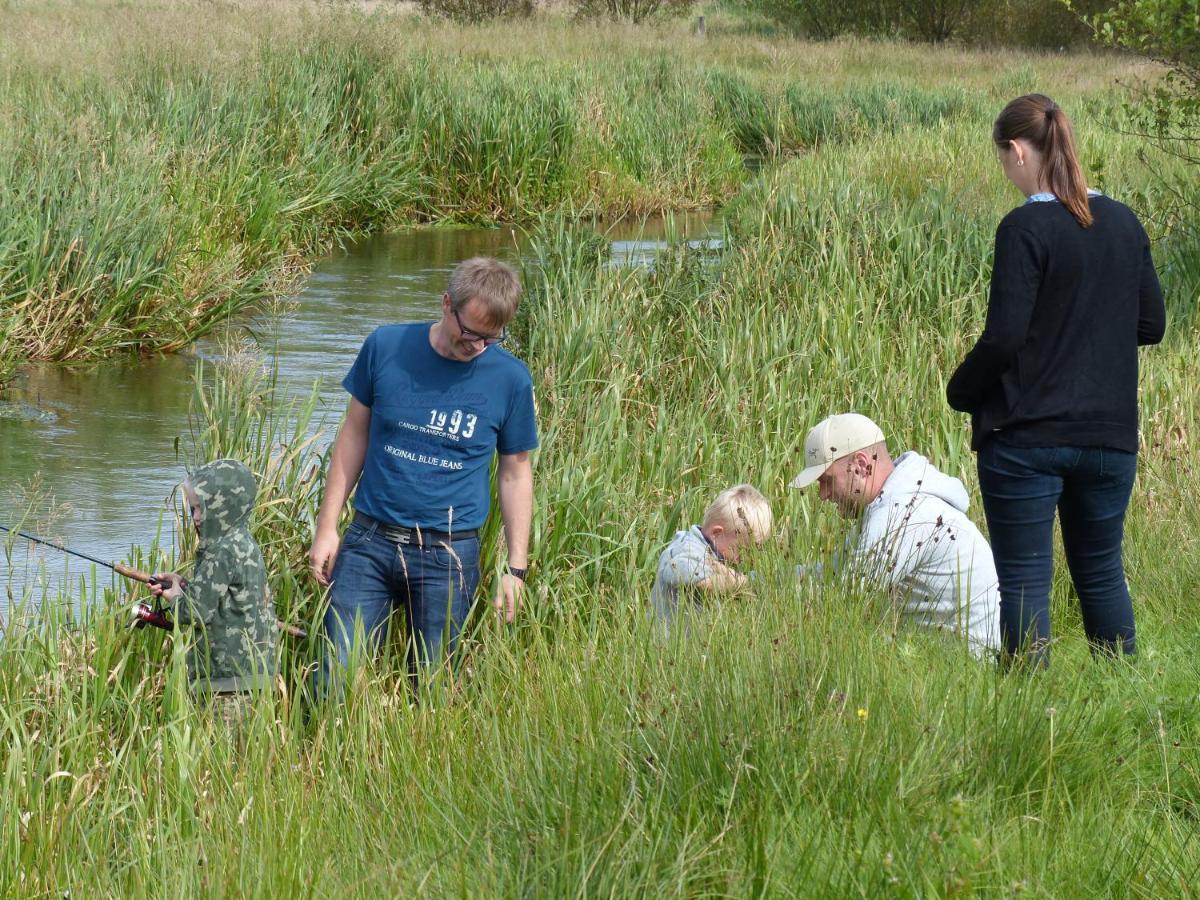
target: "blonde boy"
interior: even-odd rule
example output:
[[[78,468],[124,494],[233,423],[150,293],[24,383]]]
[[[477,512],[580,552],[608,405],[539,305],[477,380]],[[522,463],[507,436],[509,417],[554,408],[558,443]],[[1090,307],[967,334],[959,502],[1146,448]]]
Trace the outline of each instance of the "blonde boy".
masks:
[[[704,606],[707,598],[734,593],[746,584],[747,577],[731,568],[739,562],[742,549],[749,543],[760,545],[770,536],[772,525],[772,511],[766,498],[753,485],[741,484],[721,492],[705,511],[702,525],[694,525],[686,531],[679,531],[660,556],[651,596],[654,614],[666,626],[680,611],[681,594],[684,600],[684,611]]]

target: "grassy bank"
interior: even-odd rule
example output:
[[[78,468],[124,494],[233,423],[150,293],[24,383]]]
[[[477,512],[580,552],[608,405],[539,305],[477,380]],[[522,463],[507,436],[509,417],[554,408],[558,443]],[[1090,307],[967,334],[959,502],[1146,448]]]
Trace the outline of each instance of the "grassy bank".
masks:
[[[840,586],[793,585],[777,572],[830,551],[842,526],[810,496],[787,491],[808,425],[830,411],[854,407],[884,422],[895,451],[916,447],[974,487],[965,421],[943,405],[944,379],[981,328],[992,229],[1015,200],[988,146],[989,113],[1002,89],[943,82],[955,54],[928,58],[923,78],[909,49],[842,48],[847,71],[826,78],[863,103],[849,127],[837,102],[824,140],[730,199],[726,248],[671,251],[650,271],[606,267],[602,239],[555,215],[538,224],[518,334],[537,383],[541,428],[531,605],[512,630],[479,619],[464,681],[412,707],[393,658],[363,674],[345,706],[303,723],[297,698],[312,646],[288,648],[288,692],[276,709],[262,709],[242,756],[185,699],[181,651],[156,634],[121,632],[115,596],[80,630],[9,633],[0,644],[0,796],[8,826],[0,854],[0,892],[35,896],[181,894],[659,896],[1188,895],[1200,874],[1197,665],[1200,518],[1193,500],[1200,424],[1196,245],[1173,230],[1173,196],[1139,163],[1140,142],[1105,128],[1102,77],[1078,60],[1022,62],[1003,90],[1043,86],[1076,113],[1084,162],[1102,190],[1137,207],[1151,228],[1172,314],[1167,343],[1143,353],[1143,460],[1128,526],[1127,557],[1142,654],[1135,664],[1097,665],[1089,659],[1062,565],[1055,585],[1053,669],[1039,678],[1002,678],[945,643],[896,624],[881,599]],[[264,484],[256,521],[282,615],[312,623],[320,602],[304,574],[305,528],[322,485],[302,436],[306,410],[278,413],[256,368],[240,364],[205,377],[196,402],[195,457],[231,454],[248,460]],[[657,643],[644,623],[652,560],[674,529],[694,521],[717,488],[751,479],[775,501],[779,536],[753,564],[765,577],[752,596],[725,605],[689,635]],[[865,58],[908,91],[914,113],[870,119],[857,71]],[[957,98],[959,112],[924,116],[918,97]],[[1001,66],[1001,57],[979,57],[971,72]]]
[[[793,154],[827,142],[849,142],[880,131],[988,115],[998,100],[1045,76],[1109,108],[1113,77],[1138,74],[1133,63],[1082,57],[1043,57],[865,44],[817,45],[725,35],[695,36],[682,24],[657,30],[544,22],[465,29],[432,26],[407,17],[327,7],[205,4],[193,6],[10,6],[0,10],[0,380],[22,359],[84,361],[122,352],[169,351],[184,346],[258,297],[287,289],[316,253],[345,235],[416,222],[527,221],[549,209],[612,215],[721,204],[749,177],[743,158]]]
[[[538,386],[543,445],[538,461],[533,602],[515,630],[479,620],[465,681],[413,708],[393,659],[364,674],[345,706],[302,723],[298,697],[311,646],[288,649],[288,694],[276,709],[262,709],[241,756],[186,701],[180,648],[164,647],[162,635],[120,632],[114,598],[81,630],[8,635],[0,645],[0,729],[5,750],[0,891],[20,895],[289,894],[879,896],[978,895],[1187,895],[1200,872],[1196,619],[1198,520],[1194,502],[1199,268],[1193,243],[1162,236],[1172,199],[1138,163],[1139,144],[1079,115],[1081,148],[1104,190],[1139,207],[1153,231],[1172,315],[1168,342],[1142,355],[1145,451],[1129,522],[1127,562],[1138,614],[1141,657],[1132,665],[1097,665],[1089,658],[1062,565],[1055,586],[1055,667],[1041,678],[1003,678],[944,643],[895,623],[882,599],[843,587],[795,586],[776,572],[830,550],[840,527],[826,508],[786,490],[808,424],[833,409],[856,407],[886,423],[895,450],[919,448],[974,486],[965,422],[942,404],[943,380],[981,327],[992,227],[1015,200],[991,157],[985,120],[911,122],[825,143],[733,197],[724,251],[676,249],[650,271],[608,269],[599,237],[554,216],[539,225],[518,334]],[[192,454],[245,457],[264,482],[257,520],[281,614],[311,623],[320,602],[304,575],[305,527],[321,487],[302,435],[305,412],[277,413],[256,367],[236,366],[201,377]],[[753,563],[765,576],[753,595],[722,607],[690,636],[658,643],[644,624],[651,561],[673,529],[695,520],[711,493],[735,481],[753,480],[775,500],[780,537]]]

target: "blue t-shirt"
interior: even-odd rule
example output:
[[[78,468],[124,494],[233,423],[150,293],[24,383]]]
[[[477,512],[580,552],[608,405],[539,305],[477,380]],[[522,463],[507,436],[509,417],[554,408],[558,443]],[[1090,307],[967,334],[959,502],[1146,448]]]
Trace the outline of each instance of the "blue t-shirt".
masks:
[[[525,365],[500,346],[492,346],[468,362],[445,359],[430,346],[430,323],[382,326],[368,336],[342,385],[372,412],[364,465],[355,496],[356,509],[386,523],[442,531],[462,532],[483,527],[490,503],[490,466],[494,453],[515,454],[538,447],[531,377]]]

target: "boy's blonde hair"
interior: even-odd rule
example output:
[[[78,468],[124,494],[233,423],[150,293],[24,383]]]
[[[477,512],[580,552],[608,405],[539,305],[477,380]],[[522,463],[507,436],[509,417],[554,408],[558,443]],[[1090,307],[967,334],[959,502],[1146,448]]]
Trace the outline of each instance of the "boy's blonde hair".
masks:
[[[723,491],[713,500],[704,513],[703,527],[719,524],[725,528],[749,535],[757,544],[765,541],[771,534],[773,516],[769,503],[765,496],[751,484],[740,484]]]

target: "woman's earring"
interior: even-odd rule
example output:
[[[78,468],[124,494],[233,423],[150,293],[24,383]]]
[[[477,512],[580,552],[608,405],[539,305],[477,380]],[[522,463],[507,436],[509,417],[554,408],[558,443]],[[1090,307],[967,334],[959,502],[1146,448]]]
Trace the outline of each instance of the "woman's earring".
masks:
[[[1017,165],[1019,166],[1023,166],[1025,164],[1024,163],[1023,159],[1018,159],[1017,161]]]

